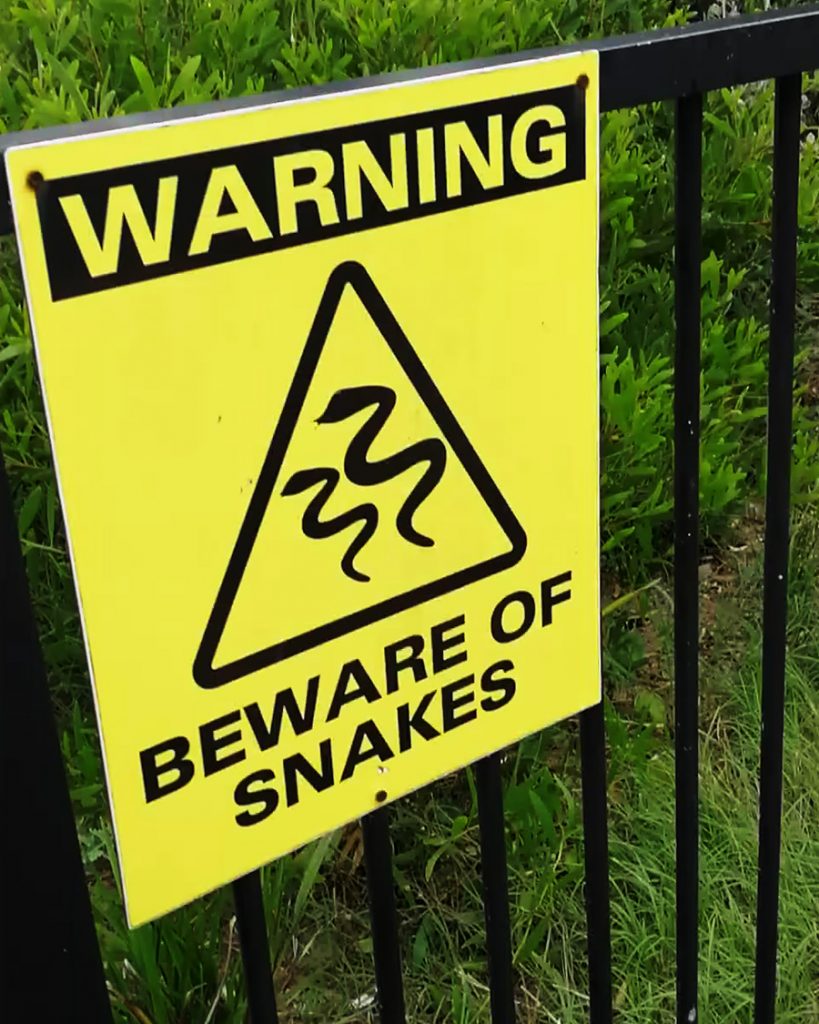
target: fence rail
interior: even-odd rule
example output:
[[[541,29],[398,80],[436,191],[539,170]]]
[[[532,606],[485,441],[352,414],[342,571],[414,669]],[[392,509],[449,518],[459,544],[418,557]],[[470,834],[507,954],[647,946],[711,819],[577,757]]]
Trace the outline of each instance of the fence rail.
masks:
[[[776,78],[773,195],[771,310],[762,667],[763,671],[755,1024],[770,1024],[775,1020],[777,925],[781,824],[789,505],[801,75],[819,66],[819,7],[811,6],[566,47],[562,50],[600,49],[602,111],[663,100],[676,99],[676,224],[675,469],[675,693],[677,901],[677,1021],[686,1024],[696,1021],[698,990],[698,538],[702,103],[705,91]],[[3,960],[3,1007],[10,1020],[109,1022],[111,1017],[64,774],[5,471],[0,464],[0,587],[7,600],[0,621],[0,732],[3,916],[14,921],[14,937]],[[602,704],[580,715],[589,969],[590,1021],[603,1024],[612,1020],[605,732]],[[516,1019],[499,755],[493,755],[476,765],[492,1024],[510,1024]],[[392,874],[388,808],[381,808],[364,818],[363,828],[377,989],[382,1024],[400,1024],[405,1018],[398,923]],[[277,1017],[259,872],[232,884],[252,1023],[271,1024]],[[278,101],[298,94],[337,92],[362,85],[361,81],[76,126],[77,133]],[[5,181],[0,184],[0,234],[12,231]],[[366,85],[452,70],[452,66],[366,79]],[[35,138],[32,132],[0,138],[0,149]],[[509,60],[506,56],[456,66],[487,66]],[[516,55],[519,60],[561,51],[532,51]],[[36,974],[46,982],[32,987]]]

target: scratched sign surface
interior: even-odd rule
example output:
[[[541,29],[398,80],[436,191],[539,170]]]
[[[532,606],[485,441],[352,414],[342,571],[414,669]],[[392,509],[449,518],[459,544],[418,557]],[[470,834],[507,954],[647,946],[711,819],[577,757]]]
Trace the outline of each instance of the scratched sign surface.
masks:
[[[94,686],[130,922],[143,923],[324,833],[599,699],[597,377],[597,58],[593,53],[498,67],[10,149],[7,167]]]

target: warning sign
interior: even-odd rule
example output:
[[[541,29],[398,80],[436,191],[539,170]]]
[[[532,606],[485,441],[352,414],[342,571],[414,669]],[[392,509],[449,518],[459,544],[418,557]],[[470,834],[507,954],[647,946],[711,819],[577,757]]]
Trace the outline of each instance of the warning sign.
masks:
[[[329,278],[245,516],[194,667],[194,677],[201,686],[217,686],[464,586],[516,563],[525,551],[526,536],[367,273],[359,263],[344,263]],[[310,582],[324,594],[321,603],[290,604],[245,651],[217,667],[215,663],[235,602],[237,619],[254,619],[252,609],[283,576],[296,579],[315,562]],[[362,499],[352,506],[335,496],[342,478],[361,491]],[[340,347],[337,364],[318,370],[330,334]],[[367,366],[373,382],[338,386],[346,378],[361,379],[360,366]],[[296,429],[306,432],[300,461],[287,450],[297,448]],[[294,508],[281,506],[281,498],[302,496],[294,523]],[[311,551],[312,541],[337,539],[335,546]],[[379,531],[384,535],[381,553],[373,543]],[[247,595],[236,601],[247,575]],[[468,544],[461,524],[471,522]],[[335,436],[315,425],[333,425]],[[394,437],[395,451],[383,438]],[[417,549],[436,549],[421,557]],[[344,369],[352,358],[355,370]]]
[[[12,147],[6,158],[41,376],[94,685],[129,919],[140,924],[367,812],[599,700],[597,365],[597,58],[586,53],[277,102],[259,107]]]

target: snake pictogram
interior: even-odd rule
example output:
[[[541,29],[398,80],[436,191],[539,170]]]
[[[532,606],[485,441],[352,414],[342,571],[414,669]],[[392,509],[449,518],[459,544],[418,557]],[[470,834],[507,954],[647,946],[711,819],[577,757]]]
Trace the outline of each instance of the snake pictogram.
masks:
[[[417,529],[412,518],[441,480],[446,466],[447,449],[437,437],[420,440],[389,456],[376,459],[370,458],[370,448],[395,408],[397,395],[391,388],[377,384],[340,389],[332,395],[325,410],[316,422],[320,424],[339,423],[367,409],[373,410],[353,437],[346,451],[343,466],[345,477],[356,486],[372,487],[392,480],[416,466],[426,464],[426,469],[407,495],[396,517],[396,529],[404,540],[420,547],[432,547],[435,541]],[[355,559],[375,533],[379,522],[378,508],[371,502],[363,502],[338,515],[322,518],[322,512],[341,479],[338,469],[330,467],[318,467],[294,472],[282,489],[282,496],[291,496],[319,487],[303,512],[302,531],[312,539],[327,539],[358,523],[360,527],[341,560],[342,571],[351,579],[367,583],[371,578],[355,566]]]

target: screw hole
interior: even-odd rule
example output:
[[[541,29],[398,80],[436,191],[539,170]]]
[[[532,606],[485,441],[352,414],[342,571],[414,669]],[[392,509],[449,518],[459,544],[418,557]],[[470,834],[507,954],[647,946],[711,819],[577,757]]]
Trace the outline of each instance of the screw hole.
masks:
[[[589,76],[585,74],[581,74],[577,79],[576,83],[579,88],[583,90],[587,90],[590,83]]]
[[[387,792],[383,790],[376,791],[375,798],[376,802],[383,803],[387,798]]]
[[[32,171],[27,175],[26,182],[27,186],[34,191],[37,191],[42,184],[43,184],[44,178],[41,172],[37,171]]]

